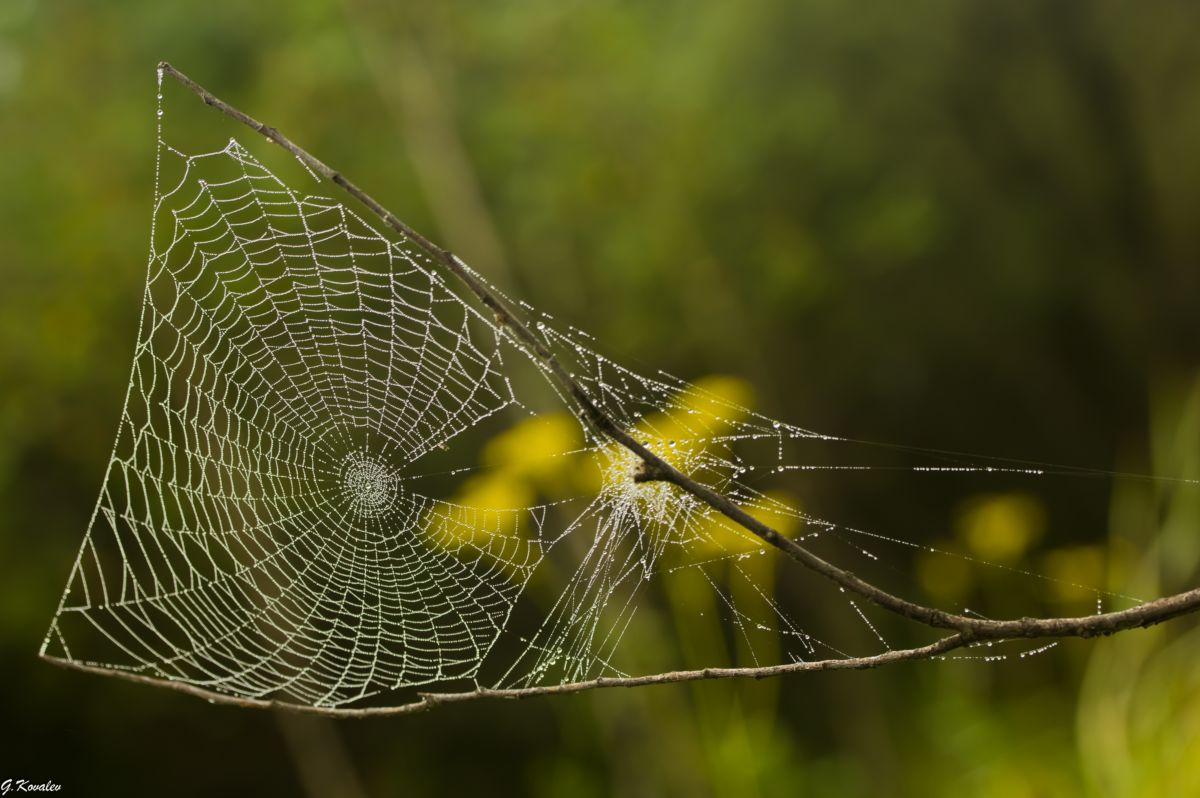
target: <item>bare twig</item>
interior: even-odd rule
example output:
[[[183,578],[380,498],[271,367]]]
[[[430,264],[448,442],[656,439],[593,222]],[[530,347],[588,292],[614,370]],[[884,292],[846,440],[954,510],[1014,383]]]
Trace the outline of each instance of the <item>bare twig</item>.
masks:
[[[796,662],[766,667],[714,668],[668,672],[643,676],[614,678],[604,677],[586,681],[524,688],[504,689],[479,688],[475,690],[447,693],[418,693],[418,700],[397,706],[352,708],[304,705],[271,700],[245,698],[207,690],[188,683],[151,677],[124,670],[116,670],[43,655],[43,659],[62,667],[114,677],[138,683],[170,688],[215,703],[247,708],[274,709],[304,714],[356,719],[420,713],[441,705],[485,699],[523,699],[541,696],[572,694],[600,688],[635,687],[696,681],[735,678],[764,678],[799,672],[870,669],[896,662],[934,658],[972,643],[971,635],[955,633],[926,646],[888,652],[873,656]]]
[[[929,645],[892,651],[869,657],[836,659],[747,668],[711,668],[515,689],[480,689],[455,693],[422,693],[418,701],[395,707],[346,708],[304,706],[269,700],[242,698],[214,692],[185,683],[43,656],[58,665],[172,688],[213,702],[342,717],[364,717],[415,713],[440,705],[484,698],[517,698],[574,693],[602,687],[627,687],[722,678],[758,678],[818,670],[867,669],[899,661],[928,659],[974,643],[1019,638],[1093,637],[1151,625],[1200,609],[1200,587],[1124,610],[1074,618],[1030,618],[995,620],[964,616],[911,602],[888,592],[824,560],[752,516],[727,497],[695,481],[643,446],[592,400],[588,393],[514,311],[455,255],[416,232],[352,182],[272,128],[229,105],[164,61],[158,67],[211,106],[278,144],[317,173],[339,185],[386,224],[455,275],[489,310],[520,346],[538,359],[575,404],[575,410],[594,430],[638,455],[643,465],[635,479],[642,482],[659,481],[670,483],[700,500],[814,572],[896,614],[934,628],[954,632]]]
[[[483,688],[453,693],[419,693],[419,700],[398,706],[354,708],[300,705],[282,701],[245,698],[212,691],[183,682],[67,660],[43,654],[41,658],[59,666],[177,690],[216,703],[252,708],[274,709],[344,718],[361,718],[419,713],[440,705],[487,698],[500,699],[523,699],[541,696],[571,694],[599,688],[644,686],[717,679],[744,678],[760,679],[804,672],[836,670],[866,670],[897,662],[931,659],[970,645],[1019,638],[1095,637],[1153,625],[1196,610],[1200,605],[1200,587],[1187,592],[1159,599],[1122,611],[1072,618],[1024,619],[1009,621],[982,621],[976,629],[957,631],[925,646],[892,650],[873,656],[804,661],[768,666],[696,669],[627,677],[605,677],[584,681],[522,688],[500,689]]]

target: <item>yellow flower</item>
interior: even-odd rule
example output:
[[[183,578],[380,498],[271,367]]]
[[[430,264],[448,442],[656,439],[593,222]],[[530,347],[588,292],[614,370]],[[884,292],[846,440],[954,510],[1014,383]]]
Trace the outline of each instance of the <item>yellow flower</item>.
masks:
[[[975,497],[965,503],[958,516],[957,525],[959,534],[974,555],[989,562],[1006,563],[1016,560],[1041,537],[1045,530],[1046,518],[1044,509],[1038,499],[1023,493],[1007,493]]]

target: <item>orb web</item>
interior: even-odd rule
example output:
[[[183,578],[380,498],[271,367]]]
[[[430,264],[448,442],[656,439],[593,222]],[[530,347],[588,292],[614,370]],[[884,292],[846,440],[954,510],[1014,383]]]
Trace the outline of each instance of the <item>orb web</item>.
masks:
[[[348,206],[292,188],[234,139],[217,151],[188,155],[164,141],[160,106],[156,195],[142,313],[126,400],[96,509],[43,646],[43,654],[250,698],[275,697],[315,706],[339,706],[387,692],[430,684],[518,687],[612,676],[680,664],[647,660],[646,636],[658,629],[642,610],[648,597],[718,616],[741,665],[868,654],[888,648],[888,639],[862,606],[830,586],[814,586],[790,607],[771,585],[776,561],[761,541],[671,484],[636,482],[638,459],[570,415],[539,410],[536,394],[562,390],[553,379],[515,389],[514,368],[545,372],[500,323],[459,293],[417,245],[383,236]],[[773,474],[845,466],[796,464],[798,444],[841,441],[753,413],[734,380],[688,382],[663,374],[642,376],[597,353],[587,335],[517,302],[536,321],[536,332],[608,415],[678,469],[809,546],[831,541],[831,557],[853,567],[879,562],[878,546],[924,548],[893,537],[837,524],[805,512],[763,482]],[[508,447],[536,492],[486,500],[488,455],[447,470],[440,459],[463,440],[477,448],[483,428],[534,435]],[[804,617],[815,608],[856,629],[846,643],[830,641]],[[958,463],[922,471],[1039,473],[1037,468],[980,467]],[[551,432],[558,436],[555,451],[529,454]]]

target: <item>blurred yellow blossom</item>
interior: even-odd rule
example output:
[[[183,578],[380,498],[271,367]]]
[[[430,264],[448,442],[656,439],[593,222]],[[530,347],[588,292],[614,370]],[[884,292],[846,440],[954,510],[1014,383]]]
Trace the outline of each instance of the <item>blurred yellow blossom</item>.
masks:
[[[960,510],[956,524],[959,535],[974,555],[989,562],[1006,563],[1016,560],[1044,534],[1046,523],[1045,511],[1038,499],[1023,493],[1006,493],[977,496],[967,501]]]
[[[558,484],[564,480],[564,460],[583,445],[583,440],[579,424],[569,413],[561,412],[535,416],[522,420],[494,437],[484,445],[481,455],[481,466],[502,471],[508,476],[537,484],[551,483]]]

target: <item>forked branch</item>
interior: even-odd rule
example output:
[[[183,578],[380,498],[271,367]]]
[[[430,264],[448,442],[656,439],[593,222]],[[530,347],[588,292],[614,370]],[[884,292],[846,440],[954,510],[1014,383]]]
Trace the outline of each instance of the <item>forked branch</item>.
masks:
[[[637,441],[598,405],[515,311],[455,255],[416,232],[351,181],[297,145],[275,129],[234,108],[164,61],[159,66],[161,74],[172,77],[211,107],[244,124],[283,148],[318,174],[341,187],[387,225],[459,279],[493,315],[519,346],[538,359],[574,404],[574,409],[590,428],[633,452],[643,463],[636,481],[665,481],[685,491],[814,572],[900,616],[951,633],[931,644],[867,657],[798,662],[755,668],[715,668],[514,689],[481,689],[456,693],[423,693],[417,702],[395,707],[353,709],[303,706],[267,700],[237,698],[181,683],[51,658],[56,664],[171,687],[214,702],[346,717],[360,717],[415,713],[443,704],[483,698],[516,698],[571,693],[602,687],[627,687],[708,679],[745,677],[758,678],[815,670],[868,669],[899,661],[929,659],[972,644],[1016,638],[1092,637],[1150,625],[1200,610],[1200,587],[1124,610],[1074,618],[1030,618],[994,620],[956,614],[918,604],[896,596],[827,561],[747,513],[730,498],[696,482]]]

